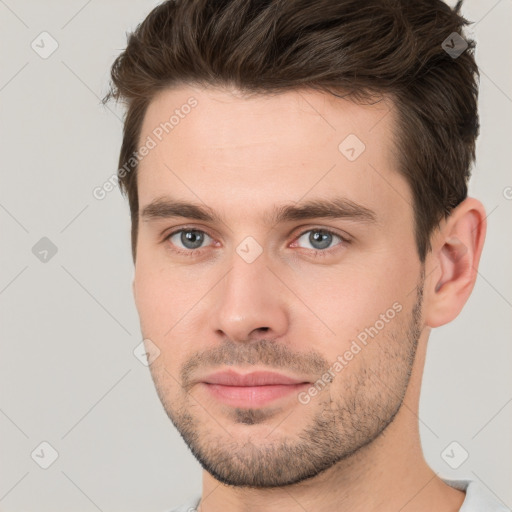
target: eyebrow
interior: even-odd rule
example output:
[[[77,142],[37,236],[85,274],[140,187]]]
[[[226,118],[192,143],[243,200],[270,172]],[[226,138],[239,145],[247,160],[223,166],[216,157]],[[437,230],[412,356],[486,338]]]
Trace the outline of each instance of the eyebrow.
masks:
[[[329,199],[318,199],[302,202],[299,206],[297,203],[275,206],[263,216],[264,222],[269,225],[314,218],[347,219],[365,223],[377,223],[377,218],[375,212],[364,206],[342,197],[336,197]],[[183,218],[215,223],[222,223],[223,221],[217,213],[207,206],[175,199],[165,196],[154,200],[141,210],[141,219],[146,222],[156,219]]]

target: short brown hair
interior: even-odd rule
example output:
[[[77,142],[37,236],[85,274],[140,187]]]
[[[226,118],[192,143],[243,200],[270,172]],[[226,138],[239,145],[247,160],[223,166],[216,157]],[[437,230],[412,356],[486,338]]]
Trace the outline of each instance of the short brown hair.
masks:
[[[461,1],[452,9],[439,0],[169,0],[155,7],[129,37],[127,47],[112,64],[110,89],[102,102],[122,99],[127,106],[118,174],[121,191],[129,197],[132,225],[132,254],[135,262],[138,222],[137,161],[132,157],[137,151],[143,119],[149,103],[158,91],[180,85],[206,85],[233,87],[246,94],[262,94],[309,88],[360,101],[386,95],[391,98],[398,115],[396,145],[399,151],[398,171],[406,178],[414,197],[415,237],[419,257],[422,262],[431,249],[430,236],[441,220],[466,197],[471,165],[475,158],[475,142],[479,129],[477,106],[478,88],[478,70],[474,58],[474,41],[461,39],[462,28],[470,23],[460,15]],[[458,56],[444,50],[454,46],[456,40],[467,48]]]

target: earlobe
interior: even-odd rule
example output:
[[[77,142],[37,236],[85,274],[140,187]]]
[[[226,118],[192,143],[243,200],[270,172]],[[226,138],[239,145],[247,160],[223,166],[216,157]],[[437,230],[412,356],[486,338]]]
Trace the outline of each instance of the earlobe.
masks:
[[[435,277],[430,284],[429,302],[426,312],[426,322],[431,327],[437,327],[445,324],[457,317],[472,292],[475,283],[486,231],[486,216],[484,207],[479,201],[473,198],[468,198],[457,207],[443,224],[436,237],[431,256],[432,271]]]

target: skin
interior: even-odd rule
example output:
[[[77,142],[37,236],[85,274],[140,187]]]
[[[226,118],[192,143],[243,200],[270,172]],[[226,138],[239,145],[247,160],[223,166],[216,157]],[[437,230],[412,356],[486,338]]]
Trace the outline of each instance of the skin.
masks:
[[[486,231],[485,207],[473,197],[462,202],[432,235],[432,250],[421,264],[414,239],[413,200],[407,181],[397,173],[397,155],[392,136],[397,120],[390,100],[364,106],[312,90],[246,98],[234,90],[185,86],[160,92],[150,104],[141,130],[141,142],[193,95],[199,104],[140,162],[138,178],[140,214],[154,200],[164,196],[208,206],[222,218],[217,222],[175,217],[140,218],[133,288],[143,336],[161,351],[149,368],[164,409],[204,468],[201,512],[333,510],[366,511],[457,511],[465,494],[444,484],[427,465],[422,454],[418,425],[418,404],[427,343],[431,328],[448,323],[458,315],[473,289]],[[261,407],[232,407],[218,401],[197,381],[213,371],[236,368],[241,374],[257,370],[272,370],[313,383],[345,352],[360,332],[373,325],[397,302],[402,308],[354,358],[306,405],[293,394]],[[313,218],[268,225],[263,215],[276,204],[294,204],[342,196],[375,212],[374,223],[352,219]],[[355,134],[367,147],[352,163],[337,148],[348,134]],[[199,250],[184,245],[179,233],[166,240],[166,236],[184,227],[206,233]],[[249,236],[255,239],[263,252],[249,264],[235,250]],[[327,228],[351,241],[328,237],[326,250],[308,236]]]

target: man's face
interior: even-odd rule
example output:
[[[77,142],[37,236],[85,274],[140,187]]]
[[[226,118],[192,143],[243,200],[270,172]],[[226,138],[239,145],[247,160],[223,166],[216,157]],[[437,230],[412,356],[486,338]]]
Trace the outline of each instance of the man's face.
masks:
[[[156,345],[161,352],[149,368],[166,412],[203,467],[217,479],[231,485],[280,486],[315,476],[374,440],[393,419],[401,405],[407,387],[421,328],[422,267],[416,252],[411,191],[397,171],[397,156],[393,152],[392,136],[395,120],[387,102],[363,106],[311,90],[245,99],[221,90],[184,87],[162,92],[151,102],[143,123],[140,144],[151,138],[157,143],[140,163],[138,179],[140,213],[134,291],[144,337],[150,354]],[[303,213],[303,207],[328,201],[335,203],[346,213],[332,218],[319,208]],[[190,209],[162,205],[180,201],[208,210],[212,218],[195,216]],[[257,372],[272,372],[279,375],[244,381],[229,380]],[[167,134],[157,128],[179,109]],[[198,103],[192,108],[183,107],[192,96]],[[288,215],[272,217],[288,208]],[[228,372],[227,381],[218,372]]]

